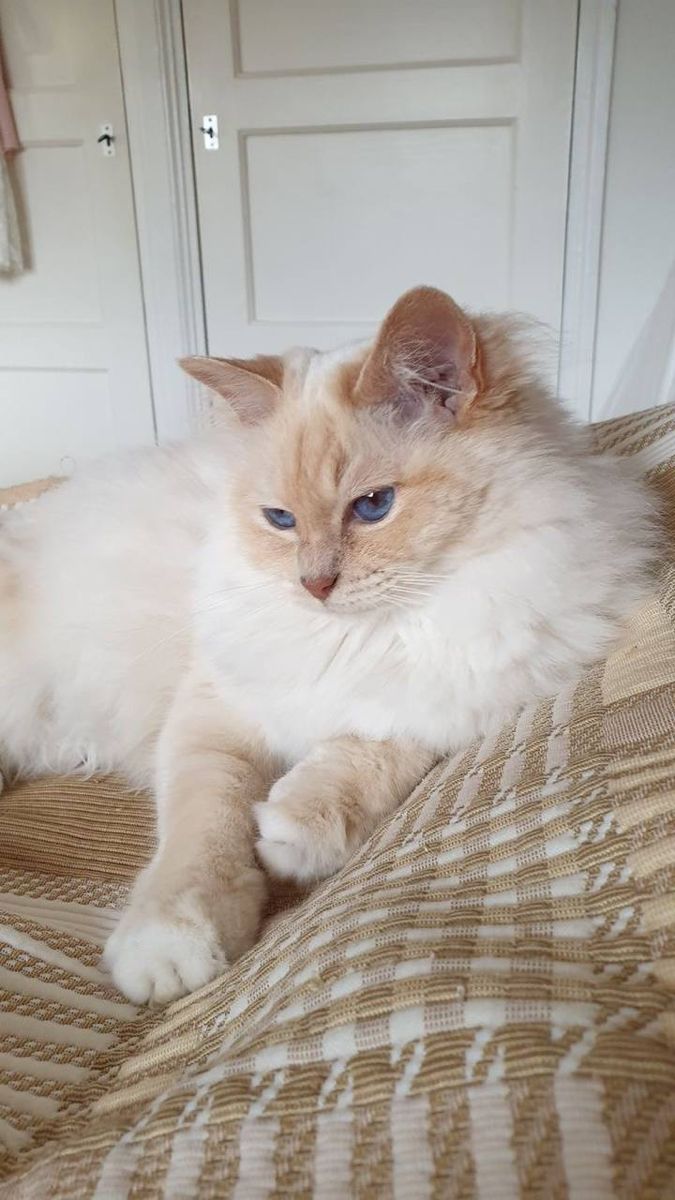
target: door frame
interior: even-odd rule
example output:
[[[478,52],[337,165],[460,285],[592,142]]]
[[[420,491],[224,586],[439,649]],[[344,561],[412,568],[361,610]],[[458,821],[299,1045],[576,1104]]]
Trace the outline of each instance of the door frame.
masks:
[[[583,421],[592,420],[593,392],[606,172],[609,141],[618,0],[580,0],[579,7],[569,173],[558,390],[561,398],[573,397],[575,414]]]
[[[207,348],[190,111],[181,0],[115,0],[143,287],[148,350],[159,442],[180,438],[204,419],[205,408],[197,388],[174,364],[176,346],[181,354],[205,353]],[[576,415],[586,422],[591,416],[602,230],[616,23],[617,0],[579,0],[569,173],[558,390],[562,398],[573,396]]]
[[[206,341],[188,87],[183,32],[181,0],[114,0],[143,290],[146,333],[158,441],[162,443],[183,438],[199,422],[202,405],[196,384],[175,365],[179,356],[205,353]]]

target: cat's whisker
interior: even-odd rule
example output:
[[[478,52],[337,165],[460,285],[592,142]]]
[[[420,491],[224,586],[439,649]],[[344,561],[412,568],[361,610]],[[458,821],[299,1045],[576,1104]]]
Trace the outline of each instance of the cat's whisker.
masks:
[[[422,588],[428,590],[441,586],[442,584],[451,580],[452,576],[439,576],[435,575],[424,578],[418,578],[398,577],[395,581],[396,585],[408,586],[415,589]]]
[[[408,585],[395,584],[387,588],[383,594],[391,594],[406,595],[412,598],[425,598],[431,595],[430,589],[426,586],[421,585],[413,587]]]
[[[390,580],[389,585],[397,586],[398,585],[414,587],[425,586],[431,586],[434,581],[430,579],[413,579],[400,576],[396,576]]]
[[[420,579],[421,580],[411,580],[399,577],[392,580],[388,586],[398,587],[398,586],[412,589],[423,588],[427,588],[431,586],[433,581]]]
[[[192,618],[210,613],[219,609],[225,609],[226,605],[224,600],[220,599],[207,604],[193,607],[192,612]]]
[[[250,621],[259,616],[263,613],[269,611],[278,611],[278,605],[275,597],[265,603],[252,608],[249,608],[237,614],[237,619],[239,622]]]
[[[182,635],[190,632],[193,628],[194,616],[203,615],[223,606],[222,602],[215,602],[208,605],[194,607],[189,621],[182,624],[177,629],[154,643],[143,651],[137,656],[131,660],[129,666],[133,666],[139,661],[178,638]]]
[[[192,628],[192,619],[190,621],[180,626],[179,628],[145,649],[139,654],[129,661],[128,667],[132,667],[140,661],[151,655],[156,651],[184,634],[188,633]]]
[[[410,606],[397,597],[390,595],[388,595],[382,598],[381,603],[386,606],[394,607],[398,609],[408,611]]]
[[[385,597],[389,596],[412,601],[417,601],[427,599],[427,594],[422,592],[403,589],[392,588],[383,593],[382,596]]]
[[[397,602],[400,608],[405,608],[409,612],[420,609],[420,602],[415,598],[407,596],[392,596],[390,599]]]
[[[441,582],[450,578],[450,575],[420,572],[400,572],[396,579],[406,582],[415,583],[422,582],[431,584]]]
[[[212,603],[193,607],[191,619],[174,631],[147,648],[131,661],[130,666],[134,664],[178,638],[192,629],[195,617],[207,615],[212,612],[225,608],[224,600],[219,600]],[[271,599],[263,605],[247,610],[243,613],[238,614],[239,619],[249,619],[274,606],[276,601]]]
[[[221,588],[213,592],[207,594],[202,599],[206,601],[213,598],[227,596],[234,593],[253,592],[268,589],[273,586],[278,586],[269,581],[257,581],[243,584],[237,584]]]

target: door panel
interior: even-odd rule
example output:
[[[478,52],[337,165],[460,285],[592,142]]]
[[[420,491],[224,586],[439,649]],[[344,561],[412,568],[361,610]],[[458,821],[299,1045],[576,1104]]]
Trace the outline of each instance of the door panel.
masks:
[[[0,0],[0,24],[12,100],[22,147],[14,163],[20,209],[25,224],[28,271],[14,278],[0,278],[0,484],[63,470],[65,466],[114,448],[152,442],[154,429],[144,329],[143,310],[116,35],[112,0]],[[97,140],[103,122],[114,125],[116,155],[107,158]]]
[[[100,289],[97,265],[95,230],[87,179],[87,166],[82,146],[59,146],[57,153],[52,142],[44,145],[31,145],[15,160],[19,196],[25,199],[30,257],[36,268],[0,291],[0,312],[6,325],[44,323],[82,323],[102,320]]]
[[[568,161],[577,9],[576,0],[284,0],[184,0],[209,345],[214,354],[244,354],[302,344],[323,347],[367,335],[399,292],[421,281],[443,287],[469,307],[521,309],[560,329]],[[198,127],[204,114],[218,114],[220,149],[206,151]]]
[[[508,303],[510,263],[508,251],[512,184],[512,128],[507,124],[478,127],[457,126],[250,136],[246,140],[244,165],[249,203],[253,310],[255,321],[344,322],[376,320],[393,296],[416,278],[438,283],[451,277],[454,289],[470,304],[477,304],[492,286],[496,306]],[[448,189],[448,161],[467,183],[462,189]],[[449,229],[463,229],[462,257],[458,258]]]
[[[233,6],[234,35],[238,74],[293,72],[362,68],[373,69],[384,66],[433,63],[443,59],[455,62],[515,60],[518,53],[520,30],[520,0],[390,0],[285,0],[275,3],[268,0],[241,0]]]

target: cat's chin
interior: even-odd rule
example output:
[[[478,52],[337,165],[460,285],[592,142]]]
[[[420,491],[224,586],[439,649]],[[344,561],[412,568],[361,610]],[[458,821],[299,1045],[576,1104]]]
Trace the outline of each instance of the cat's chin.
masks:
[[[402,609],[401,605],[392,606],[380,595],[368,596],[352,596],[348,595],[331,597],[322,604],[324,612],[339,617],[371,617],[377,614],[384,618],[393,616]]]
[[[370,616],[379,610],[383,613],[393,611],[377,597],[368,598],[356,596],[352,597],[348,595],[332,596],[323,601],[308,599],[302,603],[303,609],[316,615],[339,618],[354,618]]]

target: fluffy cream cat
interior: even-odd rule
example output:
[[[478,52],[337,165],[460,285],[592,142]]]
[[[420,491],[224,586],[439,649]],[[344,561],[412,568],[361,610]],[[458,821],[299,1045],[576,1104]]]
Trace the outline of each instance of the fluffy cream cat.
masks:
[[[327,353],[296,349],[282,358],[186,360],[184,367],[226,399],[237,419],[193,443],[109,460],[31,505],[4,517],[0,533],[0,759],[7,779],[46,771],[121,770],[133,784],[155,788],[160,844],[105,952],[117,986],[134,1001],[165,1001],[206,983],[255,940],[265,894],[259,860],[273,872],[305,881],[332,873],[406,795],[435,759],[511,717],[524,703],[552,693],[608,649],[627,614],[645,593],[654,536],[647,495],[616,461],[589,457],[586,442],[531,373],[510,320],[467,316],[444,293],[422,287],[406,294],[389,313],[374,343]]]

